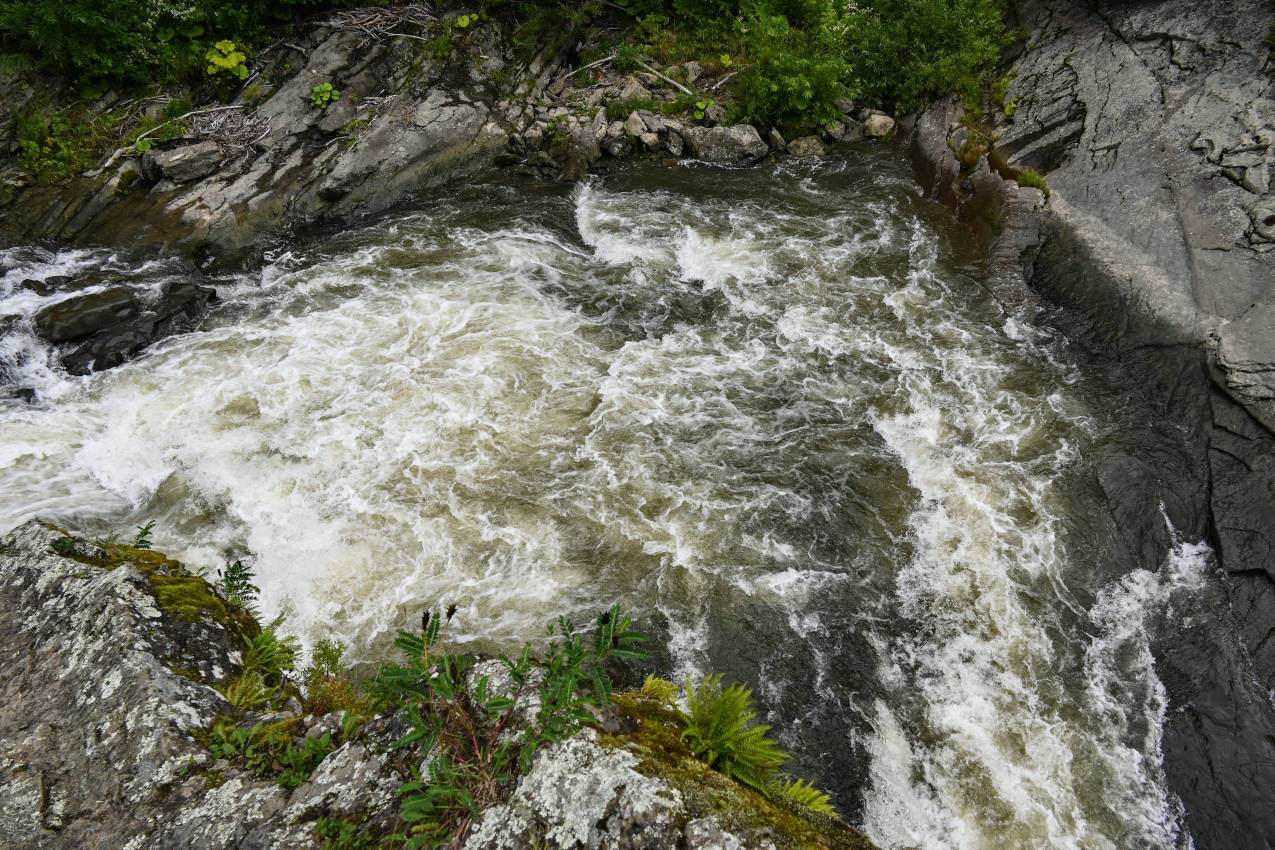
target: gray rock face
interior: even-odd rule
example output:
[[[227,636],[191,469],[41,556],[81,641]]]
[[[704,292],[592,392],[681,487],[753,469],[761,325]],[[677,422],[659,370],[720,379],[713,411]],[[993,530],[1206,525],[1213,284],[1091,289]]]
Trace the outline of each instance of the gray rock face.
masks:
[[[693,155],[700,160],[717,164],[736,165],[747,165],[763,158],[769,153],[769,148],[761,138],[756,128],[750,125],[737,125],[729,127],[690,127],[684,131],[683,136]]]
[[[222,151],[216,143],[211,141],[205,141],[164,151],[151,149],[144,154],[142,160],[142,173],[153,182],[166,177],[175,183],[184,183],[199,179],[217,170],[223,159]]]
[[[219,137],[144,154],[140,181],[135,163],[126,160],[101,174],[56,187],[29,186],[0,201],[0,235],[16,242],[47,238],[84,243],[143,245],[156,243],[199,252],[228,267],[245,258],[253,248],[292,227],[350,220],[386,209],[412,193],[467,174],[493,161],[511,132],[529,124],[534,102],[560,66],[560,43],[547,44],[541,55],[493,79],[502,49],[497,23],[468,32],[467,47],[445,65],[423,51],[420,41],[403,38],[368,40],[366,34],[316,25],[265,57],[266,76],[279,81],[262,102],[204,117],[235,115],[245,130],[228,141]],[[343,96],[324,110],[316,109],[309,100],[314,84],[327,81],[341,90]],[[198,116],[192,119],[192,135],[205,132]]]

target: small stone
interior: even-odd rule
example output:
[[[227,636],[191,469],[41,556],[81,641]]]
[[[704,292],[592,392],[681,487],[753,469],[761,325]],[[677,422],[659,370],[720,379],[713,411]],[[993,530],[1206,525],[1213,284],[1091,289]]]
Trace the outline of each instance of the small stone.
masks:
[[[786,149],[787,145],[782,135],[777,129],[773,127],[769,129],[767,136],[767,142],[773,150],[782,151]]]
[[[712,104],[705,109],[705,120],[712,125],[719,125],[724,123],[727,119],[728,114],[726,108],[720,104]]]
[[[845,126],[839,121],[830,121],[822,129],[823,133],[834,141],[841,141],[844,137],[846,133]]]
[[[703,72],[702,66],[697,62],[693,60],[684,64],[686,75],[686,81],[688,85],[692,84],[702,76]]]
[[[838,98],[835,102],[835,108],[843,115],[851,115],[855,108],[854,102],[846,98]]]
[[[607,129],[606,136],[609,139],[615,139],[625,137],[625,122],[616,120],[610,123]]]
[[[644,132],[639,137],[639,141],[647,148],[651,150],[657,150],[660,146],[660,139],[658,134],[650,132]]]
[[[1270,170],[1268,161],[1263,161],[1245,169],[1241,185],[1250,192],[1261,195],[1266,194],[1270,187]]]
[[[684,141],[682,137],[679,133],[670,131],[667,135],[665,146],[670,155],[677,157],[683,156],[684,148]]]

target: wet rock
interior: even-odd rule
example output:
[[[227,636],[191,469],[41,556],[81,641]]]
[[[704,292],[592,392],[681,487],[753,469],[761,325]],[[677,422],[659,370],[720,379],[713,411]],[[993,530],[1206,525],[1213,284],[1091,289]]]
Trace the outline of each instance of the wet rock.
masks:
[[[788,143],[787,150],[793,156],[801,158],[819,158],[825,156],[825,150],[822,142],[816,136],[806,136],[795,139]]]
[[[155,181],[166,178],[178,184],[185,183],[205,177],[218,169],[223,159],[223,155],[218,145],[210,140],[167,150],[149,150],[142,157],[142,172],[148,180]]]
[[[782,135],[777,128],[771,127],[768,132],[766,141],[769,147],[775,151],[783,151],[787,149],[787,144]]]
[[[38,335],[51,342],[61,342],[85,336],[118,324],[137,315],[140,308],[128,287],[117,286],[101,291],[74,296],[44,308],[34,315],[33,324]]]
[[[869,116],[863,123],[863,130],[865,135],[870,138],[880,138],[889,134],[893,131],[895,124],[894,119],[887,115],[877,113]]]
[[[208,305],[216,299],[215,290],[189,281],[181,281],[166,285],[157,303],[144,312],[121,317],[98,330],[85,340],[61,355],[61,362],[70,374],[80,375],[115,367],[160,339],[188,329],[202,316]]]
[[[745,165],[755,162],[768,155],[769,149],[754,127],[750,125],[737,125],[730,127],[690,127],[685,132],[685,140],[694,156],[702,161],[732,165]]]

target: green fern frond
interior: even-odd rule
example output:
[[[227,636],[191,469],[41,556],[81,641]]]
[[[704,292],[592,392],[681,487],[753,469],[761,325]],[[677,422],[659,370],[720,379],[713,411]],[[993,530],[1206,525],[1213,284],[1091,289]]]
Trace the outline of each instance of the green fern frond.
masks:
[[[300,644],[295,636],[280,636],[278,629],[282,622],[281,616],[249,640],[243,663],[244,671],[260,673],[264,677],[272,677],[277,678],[294,669],[300,654]]]
[[[777,792],[789,800],[818,813],[836,817],[837,813],[828,794],[815,787],[810,783],[800,779],[793,779],[789,778],[773,786]]]
[[[671,681],[649,674],[641,690],[642,695],[666,704],[672,704],[677,698],[679,691],[678,687]]]
[[[268,704],[269,694],[262,675],[256,671],[245,670],[242,674],[232,680],[225,686],[224,695],[231,704],[237,708],[247,710],[257,709]]]
[[[721,674],[706,677],[696,688],[688,679],[686,687],[688,714],[684,715],[687,725],[683,735],[695,756],[720,772],[742,783],[763,791],[776,779],[779,767],[790,758],[768,734],[770,727],[764,724],[753,724],[756,715],[751,689],[737,682],[724,690],[721,686]]]

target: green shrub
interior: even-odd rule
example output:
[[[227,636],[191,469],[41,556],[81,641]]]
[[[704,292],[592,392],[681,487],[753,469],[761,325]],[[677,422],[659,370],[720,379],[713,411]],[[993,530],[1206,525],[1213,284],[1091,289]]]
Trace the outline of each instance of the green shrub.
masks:
[[[567,738],[593,719],[588,707],[610,705],[612,687],[604,667],[610,659],[645,657],[639,645],[646,638],[630,630],[631,622],[616,605],[598,617],[591,639],[586,640],[569,620],[561,617],[548,633],[556,637],[542,661],[543,679],[533,684],[530,643],[516,660],[501,656],[515,689],[508,695],[490,695],[485,675],[469,691],[466,682],[474,658],[443,651],[442,636],[450,616],[426,614],[421,633],[400,632],[395,643],[405,654],[407,664],[383,666],[372,685],[384,702],[404,707],[410,731],[395,743],[396,747],[415,745],[432,756],[422,770],[399,790],[403,796],[401,816],[409,831],[400,837],[411,848],[451,843],[481,811],[498,800],[498,788],[529,768],[533,757],[544,745]],[[515,737],[502,735],[519,704],[534,691],[540,699],[536,718]]]
[[[738,87],[741,118],[763,124],[794,125],[808,120],[821,125],[836,117],[835,103],[839,98],[856,96],[858,89],[846,44],[847,28],[835,18],[830,3],[827,20],[807,30],[797,29],[783,15],[758,15],[745,22],[747,48],[753,63],[740,76]]]

